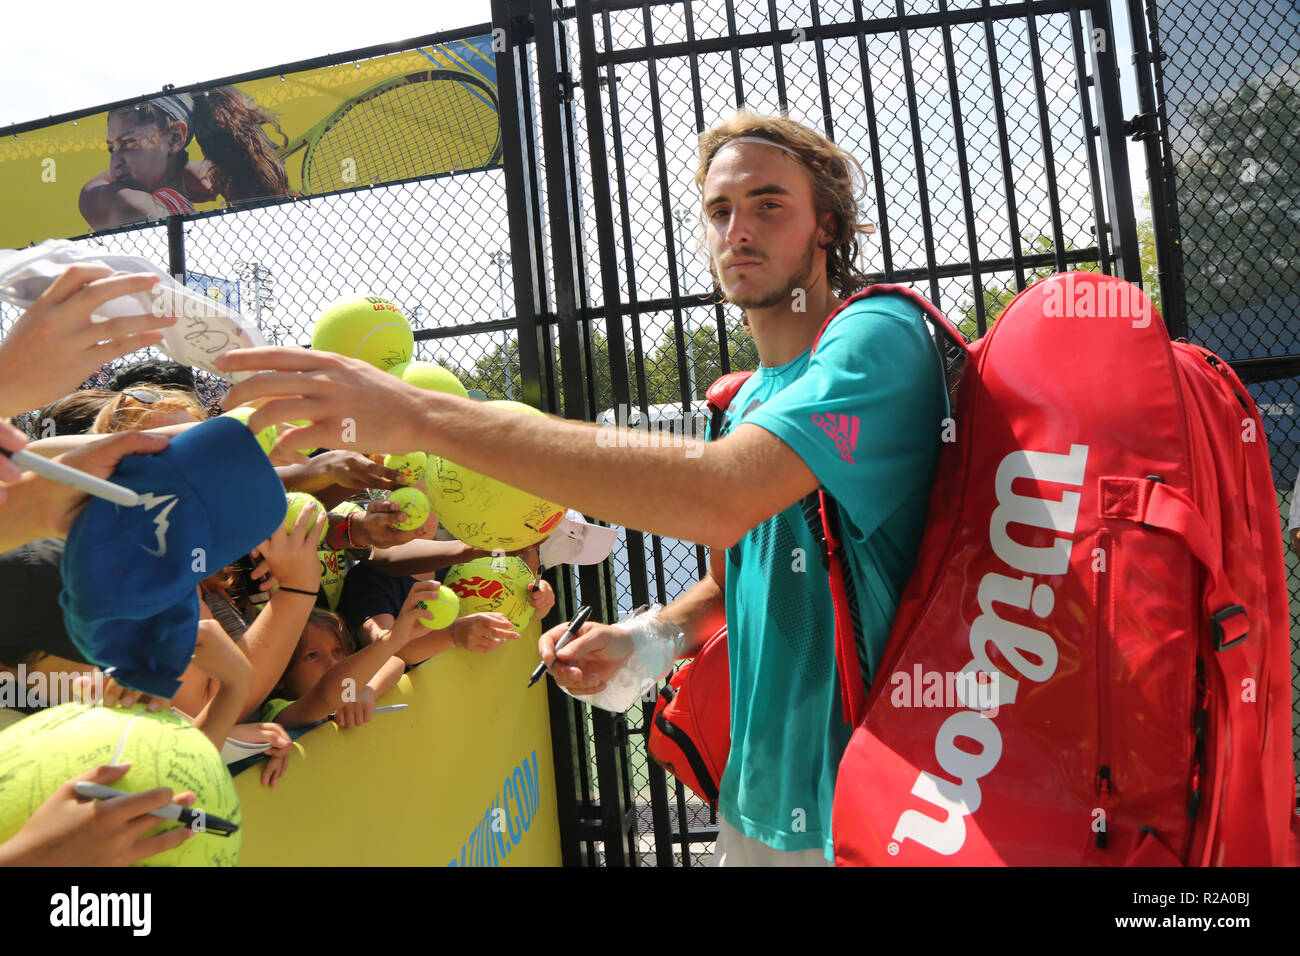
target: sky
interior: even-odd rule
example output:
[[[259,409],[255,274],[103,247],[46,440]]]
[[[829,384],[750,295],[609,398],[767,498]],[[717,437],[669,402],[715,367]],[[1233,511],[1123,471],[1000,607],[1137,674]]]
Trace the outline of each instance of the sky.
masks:
[[[57,5],[17,4],[7,7],[5,56],[0,57],[0,127],[155,92],[167,83],[178,87],[286,63],[490,21],[489,0],[393,0],[373,6],[353,0],[319,0],[307,6],[258,0],[223,0],[218,4],[180,6],[155,0],[137,0],[119,9],[85,0],[61,0]],[[168,35],[161,26],[179,11],[189,27]],[[204,10],[221,10],[220,22],[204,23],[198,19]],[[379,10],[377,17],[358,17],[358,10]],[[115,17],[111,9],[125,11]]]

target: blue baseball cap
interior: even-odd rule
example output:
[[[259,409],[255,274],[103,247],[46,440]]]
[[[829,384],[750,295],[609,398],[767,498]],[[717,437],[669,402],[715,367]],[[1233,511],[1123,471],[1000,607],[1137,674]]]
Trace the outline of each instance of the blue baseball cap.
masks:
[[[219,416],[172,437],[167,448],[157,454],[124,456],[112,479],[140,494],[141,504],[130,508],[93,497],[71,526],[61,562],[62,584],[59,600],[68,634],[89,660],[107,669],[121,685],[168,699],[180,688],[179,677],[194,655],[199,615],[196,588],[201,580],[239,558],[271,535],[284,519],[287,505],[283,484],[253,434],[238,420]]]

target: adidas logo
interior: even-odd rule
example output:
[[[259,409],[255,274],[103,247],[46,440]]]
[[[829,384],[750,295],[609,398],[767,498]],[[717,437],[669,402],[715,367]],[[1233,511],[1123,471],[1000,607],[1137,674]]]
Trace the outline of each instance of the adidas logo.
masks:
[[[818,413],[811,415],[811,421],[825,432],[834,442],[841,454],[842,459],[851,464],[856,464],[852,455],[857,443],[860,424],[859,416],[853,415],[825,414]]]

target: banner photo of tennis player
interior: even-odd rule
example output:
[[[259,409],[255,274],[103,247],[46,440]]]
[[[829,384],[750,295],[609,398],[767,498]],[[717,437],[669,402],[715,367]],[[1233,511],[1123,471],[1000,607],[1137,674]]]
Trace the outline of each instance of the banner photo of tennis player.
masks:
[[[69,238],[190,213],[284,198],[317,196],[360,187],[497,167],[502,159],[495,62],[490,35],[186,93],[166,93],[108,111],[0,136],[0,247],[18,248],[50,238]]]

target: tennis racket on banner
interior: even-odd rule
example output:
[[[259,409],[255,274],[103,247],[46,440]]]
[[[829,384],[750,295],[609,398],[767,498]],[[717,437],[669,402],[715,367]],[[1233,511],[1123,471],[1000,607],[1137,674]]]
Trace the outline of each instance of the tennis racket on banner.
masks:
[[[279,153],[285,161],[302,150],[302,193],[316,195],[373,183],[399,181],[451,172],[479,169],[496,165],[501,159],[501,137],[496,90],[492,85],[471,74],[449,69],[429,69],[389,78],[347,101],[309,131],[287,144]]]

